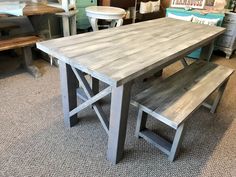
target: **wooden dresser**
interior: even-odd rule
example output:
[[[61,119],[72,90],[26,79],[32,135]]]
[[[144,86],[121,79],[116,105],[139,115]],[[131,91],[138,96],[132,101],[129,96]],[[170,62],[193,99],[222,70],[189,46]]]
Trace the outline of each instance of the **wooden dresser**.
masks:
[[[224,18],[222,26],[226,28],[226,32],[222,35],[219,38],[216,42],[216,48],[226,53],[226,58],[229,59],[236,48],[236,15],[235,13],[227,12],[225,14],[225,18]]]

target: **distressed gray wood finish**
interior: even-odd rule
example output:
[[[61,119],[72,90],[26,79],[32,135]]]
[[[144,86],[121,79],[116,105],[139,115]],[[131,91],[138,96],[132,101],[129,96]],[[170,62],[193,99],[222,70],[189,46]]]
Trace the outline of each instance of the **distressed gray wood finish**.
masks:
[[[82,71],[87,73],[100,80],[114,86],[119,86],[134,79],[141,75],[178,57],[189,53],[195,49],[203,46],[210,42],[219,35],[224,32],[224,28],[197,24],[193,24],[188,22],[167,18],[160,19],[154,20],[123,26],[117,28],[98,31],[91,33],[77,35],[65,38],[51,40],[37,43],[37,47],[47,53],[65,62],[74,66]]]
[[[167,140],[160,136],[155,133],[154,133],[148,129],[145,129],[141,130],[138,134],[138,136],[142,137],[144,139],[154,146],[159,149],[166,154],[169,155],[171,150],[171,143],[167,141]]]
[[[140,109],[139,110],[138,115],[136,128],[135,133],[135,135],[138,139],[139,135],[139,132],[145,129],[146,127],[146,123],[148,114]]]
[[[152,87],[149,88],[140,93],[134,98],[134,102],[132,104],[139,107],[139,112],[135,135],[142,137],[168,155],[168,159],[172,162],[175,158],[178,150],[182,142],[184,127],[184,123],[189,116],[201,105],[203,104],[210,109],[212,113],[214,113],[219,102],[227,83],[228,79],[233,72],[233,70],[223,66],[219,66],[215,64],[202,61],[197,61],[189,66],[185,65],[185,69],[180,71],[161,82],[160,83],[154,82]],[[158,120],[175,129],[176,131],[173,142],[169,143],[158,135],[147,129],[145,125],[147,118],[147,114],[149,114]],[[203,102],[218,88],[218,92],[212,106]]]
[[[211,105],[210,111],[211,113],[215,113],[216,110],[219,103],[221,99],[227,84],[228,80],[224,82],[219,88],[216,96],[212,106]]]
[[[76,108],[74,109],[70,112],[70,116],[72,116],[79,112],[90,105],[94,104],[96,102],[102,98],[106,96],[111,93],[111,87],[109,87],[105,89],[99,93],[94,96],[90,99],[87,100]]]
[[[78,120],[77,115],[70,116],[70,111],[71,111],[77,107],[77,100],[76,89],[78,88],[79,84],[77,79],[71,67],[67,64],[61,61],[59,61],[60,76],[61,82],[62,101],[63,107],[64,119],[64,123],[66,127],[71,127],[77,124]]]
[[[177,129],[175,134],[173,142],[171,148],[170,153],[168,157],[168,160],[173,161],[174,161],[174,160],[179,149],[181,144],[182,144],[183,136],[184,127],[184,123],[182,123]]]
[[[130,92],[130,85],[133,80],[150,72],[158,71],[185,56],[198,48],[206,45],[223,32],[224,28],[195,24],[183,21],[167,18],[163,18],[155,20],[114,28],[98,31],[91,33],[81,34],[53,40],[37,43],[37,47],[43,51],[85,73],[90,75],[95,78],[106,83],[112,87],[111,110],[108,137],[108,145],[107,158],[113,163],[117,163],[121,158],[123,154],[127,122]]]
[[[147,113],[152,115],[162,122],[175,129],[177,129],[180,124],[195,110],[206,100],[207,97],[223,84],[227,78],[233,73],[233,70],[223,66],[219,66],[215,64],[211,63],[207,63],[202,61],[194,62],[194,63],[170,77],[158,83],[153,82],[153,86],[145,90],[137,95],[134,99],[134,105],[137,105],[143,109]]]
[[[168,160],[173,161],[175,161],[174,160],[182,142],[184,133],[184,123],[182,123],[177,129],[174,138],[173,142],[170,142],[164,138],[157,134],[146,128],[145,125],[140,124],[140,122],[146,122],[147,117],[147,113],[143,111],[141,110],[143,109],[139,109],[139,115],[137,120],[136,133],[136,137],[141,137],[145,139],[148,142],[153,145],[157,148],[163,152],[168,155]],[[142,118],[140,115],[141,114],[145,115],[146,116]],[[142,128],[138,126],[143,126]],[[144,118],[144,120],[142,119]]]
[[[92,78],[92,84],[91,82],[92,86],[92,89],[94,94],[100,93],[99,92],[99,80],[95,78]]]
[[[77,113],[75,112],[79,112],[81,108],[84,108],[81,106],[86,106],[92,105],[92,106],[98,117],[102,125],[106,132],[107,134],[108,132],[109,126],[108,119],[107,119],[105,114],[103,110],[99,104],[96,102],[100,99],[107,95],[111,92],[111,89],[105,89],[105,92],[99,92],[101,93],[94,96],[94,94],[91,88],[84,75],[85,74],[78,70],[76,70],[73,66],[72,69],[74,73],[74,74],[78,80],[86,95],[88,99],[85,103],[82,104],[78,107],[72,111],[71,115]],[[90,103],[91,104],[86,104],[86,103]]]
[[[108,160],[115,164],[122,158],[126,134],[127,122],[129,108],[130,100],[131,83],[130,82],[118,87],[113,87],[112,91],[112,95],[111,100],[112,98],[111,105],[110,119],[109,130],[108,143],[107,158]]]

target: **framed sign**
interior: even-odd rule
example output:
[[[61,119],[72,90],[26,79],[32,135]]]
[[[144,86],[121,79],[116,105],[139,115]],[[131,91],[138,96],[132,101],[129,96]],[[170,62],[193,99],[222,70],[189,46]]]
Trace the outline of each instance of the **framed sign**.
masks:
[[[171,5],[171,7],[178,7],[187,8],[185,7],[189,8],[202,9],[203,9],[205,5],[206,1],[207,0],[172,0]]]

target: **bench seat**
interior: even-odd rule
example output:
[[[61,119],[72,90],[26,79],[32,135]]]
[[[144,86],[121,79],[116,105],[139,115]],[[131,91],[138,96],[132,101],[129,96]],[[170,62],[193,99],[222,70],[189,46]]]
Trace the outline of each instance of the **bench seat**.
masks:
[[[151,87],[136,95],[131,103],[139,108],[139,113],[135,136],[142,137],[169,155],[169,160],[173,161],[176,153],[183,129],[184,121],[197,109],[201,106],[204,102],[214,91],[218,90],[218,93],[212,105],[206,104],[208,108],[210,108],[212,113],[214,113],[219,102],[228,79],[233,72],[233,70],[229,68],[212,63],[201,61],[197,61],[161,82],[154,82]],[[173,143],[169,143],[161,137],[157,136],[145,127],[147,116],[148,114],[165,124],[177,130]],[[176,149],[171,149],[175,142]]]
[[[27,36],[25,37],[18,37],[7,39],[1,40],[0,47],[0,51],[3,51],[13,49],[20,48],[32,45],[35,45],[36,42],[40,41],[40,38],[36,36]]]
[[[22,48],[23,58],[25,68],[35,77],[37,77],[41,76],[41,74],[39,70],[36,66],[33,65],[32,54],[31,47],[36,44],[36,42],[40,41],[40,38],[36,36],[27,36],[23,37],[17,37],[6,39],[1,40],[0,45],[0,52],[2,51],[9,50],[13,49]]]

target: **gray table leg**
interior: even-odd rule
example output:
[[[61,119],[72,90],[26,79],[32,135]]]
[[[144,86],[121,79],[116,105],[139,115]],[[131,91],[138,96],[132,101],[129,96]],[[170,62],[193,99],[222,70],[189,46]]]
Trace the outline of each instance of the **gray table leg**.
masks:
[[[200,59],[201,59],[205,60],[209,62],[211,58],[214,48],[214,41],[211,42],[207,45],[203,47],[202,48],[201,54],[200,55]]]
[[[75,125],[78,121],[77,114],[74,115],[70,117],[69,114],[70,111],[77,107],[77,102],[76,89],[77,89],[79,84],[78,81],[71,68],[69,65],[61,61],[59,61],[60,76],[61,82],[62,104],[63,103],[64,122],[65,126],[67,127],[71,127]]]
[[[76,20],[76,13],[75,15],[71,17],[71,21],[70,23],[71,25],[70,24],[71,31],[71,35],[76,35],[77,33]]]
[[[23,47],[22,50],[23,54],[23,58],[24,66],[30,74],[31,74],[36,78],[40,77],[42,75],[38,68],[34,65],[33,64],[32,54],[31,47],[27,46],[29,47]]]
[[[114,164],[118,163],[118,162],[122,157],[123,153],[126,134],[127,124],[128,113],[129,109],[130,99],[131,83],[128,83],[124,85],[119,87],[114,87],[112,88],[111,107],[110,119],[109,128],[107,158],[110,161]]]

